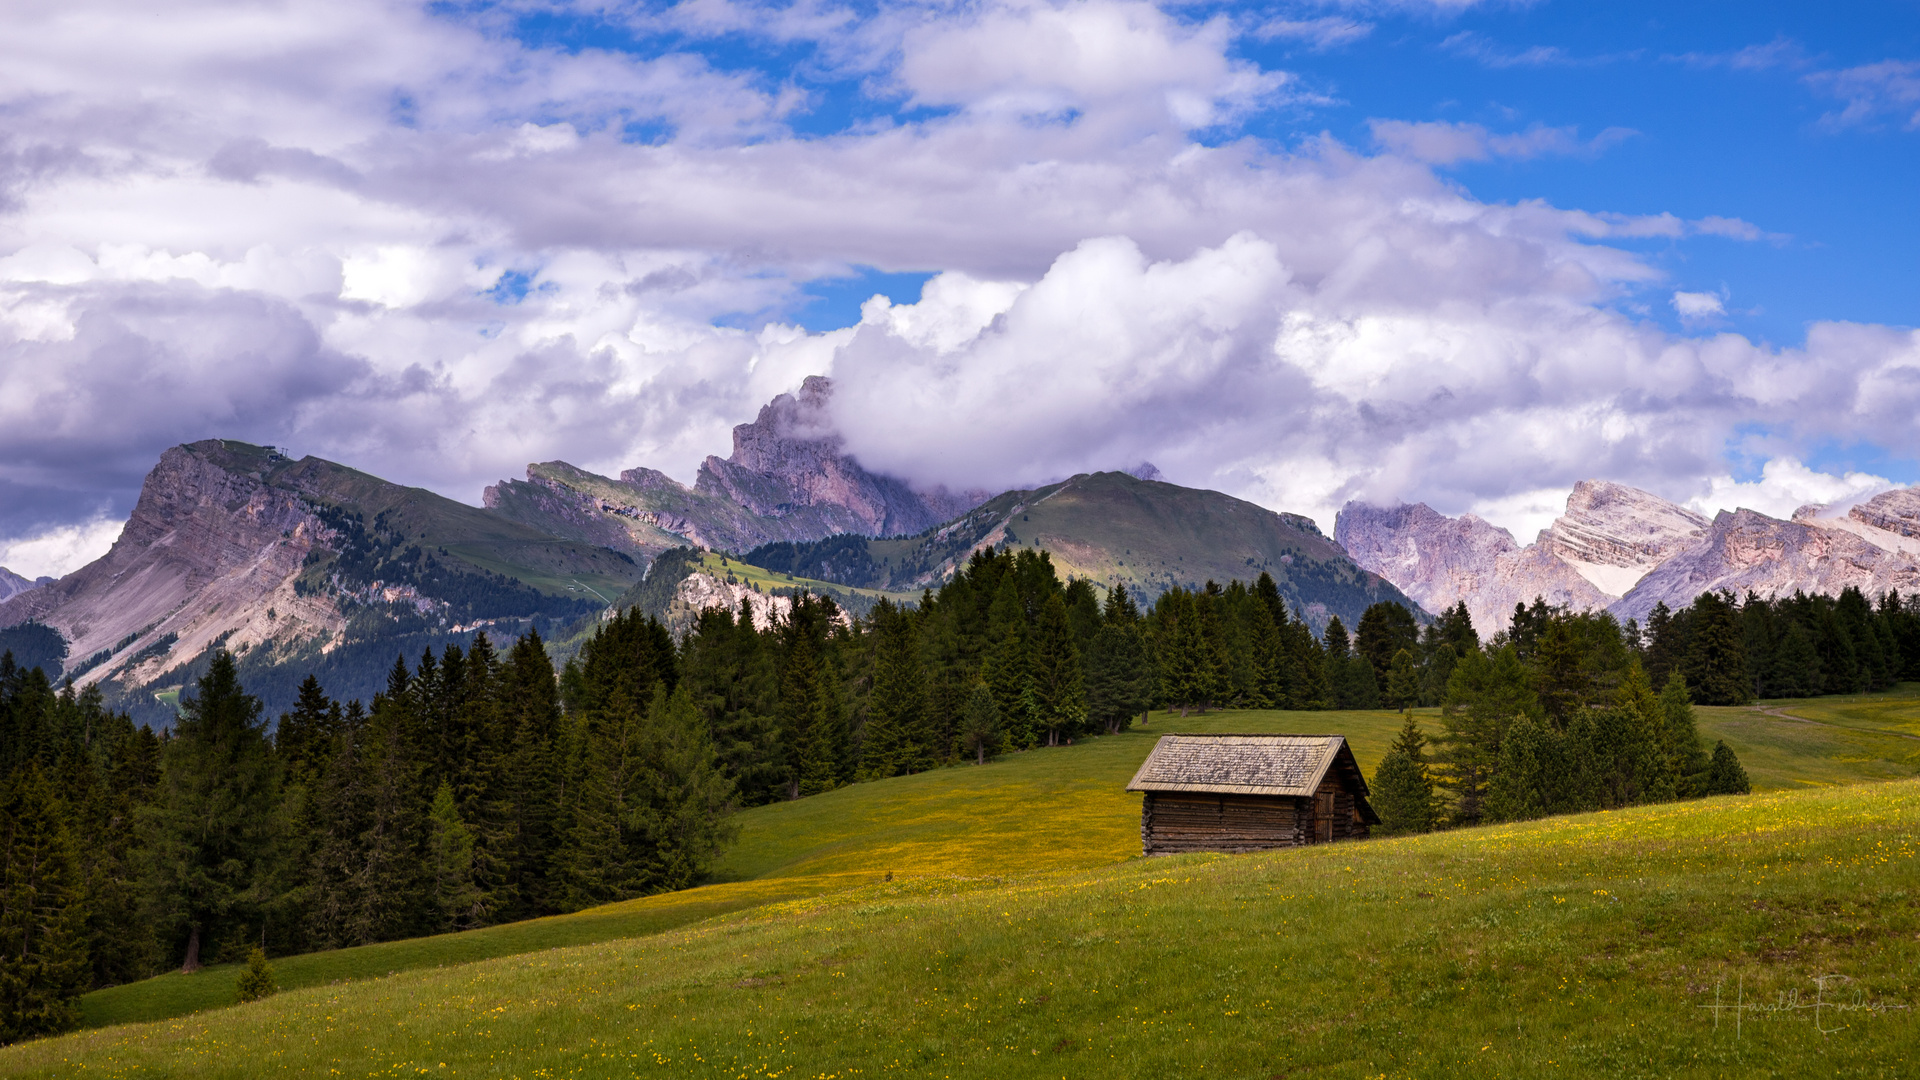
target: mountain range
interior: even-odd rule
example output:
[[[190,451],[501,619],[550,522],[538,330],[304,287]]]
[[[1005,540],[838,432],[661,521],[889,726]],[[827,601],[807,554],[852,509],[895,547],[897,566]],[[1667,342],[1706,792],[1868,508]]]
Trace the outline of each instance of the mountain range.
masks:
[[[1507,628],[1515,605],[1539,599],[1578,610],[1606,609],[1622,619],[1645,619],[1657,603],[1680,609],[1704,592],[1726,590],[1769,597],[1800,591],[1833,595],[1853,585],[1872,598],[1892,589],[1906,594],[1920,588],[1920,489],[1893,489],[1850,507],[1803,506],[1787,521],[1743,508],[1709,518],[1647,492],[1612,482],[1589,480],[1575,484],[1564,514],[1524,547],[1509,532],[1470,514],[1449,518],[1420,503],[1380,507],[1351,501],[1336,518],[1335,538],[1359,565],[1393,582],[1431,612],[1463,602],[1483,634]]]
[[[1154,479],[1151,468],[1081,475],[1032,490],[957,493],[871,472],[846,453],[829,420],[830,380],[813,377],[734,430],[732,455],[705,459],[691,487],[644,466],[610,479],[559,461],[530,465],[525,478],[491,485],[478,508],[315,457],[292,458],[271,448],[218,438],[174,447],[160,456],[121,535],[106,555],[61,579],[0,596],[0,634],[57,641],[46,662],[81,686],[99,685],[111,703],[164,724],[177,694],[223,647],[238,656],[244,681],[274,711],[287,706],[307,673],[317,674],[332,696],[370,698],[397,656],[466,641],[483,628],[498,640],[536,628],[565,654],[610,607],[634,605],[683,622],[703,605],[759,594],[762,617],[783,603],[777,594],[807,587],[832,593],[856,613],[886,594],[909,602],[987,545],[1045,547],[1061,573],[1127,586],[1146,603],[1168,589],[1273,573],[1286,599],[1316,627],[1337,615],[1351,623],[1376,600],[1412,601],[1385,579],[1360,567],[1305,518]]]

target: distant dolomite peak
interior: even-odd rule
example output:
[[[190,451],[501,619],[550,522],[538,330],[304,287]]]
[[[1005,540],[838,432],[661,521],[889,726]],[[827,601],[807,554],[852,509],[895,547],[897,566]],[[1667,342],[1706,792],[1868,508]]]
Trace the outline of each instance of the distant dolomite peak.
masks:
[[[1339,515],[1335,538],[1361,566],[1386,578],[1432,612],[1464,601],[1482,634],[1507,628],[1514,606],[1538,597],[1575,610],[1607,609],[1621,619],[1644,619],[1657,603],[1683,608],[1702,592],[1726,590],[1770,597],[1801,590],[1832,595],[1852,585],[1875,597],[1890,588],[1906,593],[1920,587],[1920,489],[1889,490],[1842,513],[1820,506],[1803,506],[1786,522],[1745,508],[1709,518],[1644,491],[1608,481],[1586,480],[1574,485],[1564,514],[1523,549],[1508,534],[1469,514],[1450,519],[1421,504],[1380,508],[1352,502]]]

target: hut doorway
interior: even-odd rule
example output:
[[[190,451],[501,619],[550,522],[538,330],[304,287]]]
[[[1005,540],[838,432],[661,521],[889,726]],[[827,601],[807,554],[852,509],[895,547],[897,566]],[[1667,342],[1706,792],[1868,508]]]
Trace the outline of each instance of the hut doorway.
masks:
[[[1315,795],[1314,828],[1315,839],[1320,842],[1330,842],[1334,839],[1333,832],[1335,813],[1335,791],[1323,789]]]

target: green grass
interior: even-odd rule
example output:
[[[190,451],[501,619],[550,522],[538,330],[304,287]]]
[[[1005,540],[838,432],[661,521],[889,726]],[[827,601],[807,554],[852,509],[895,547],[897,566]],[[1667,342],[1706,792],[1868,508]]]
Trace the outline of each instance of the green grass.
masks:
[[[247,1076],[243,1046],[272,1045],[286,1068],[315,1072],[380,1056],[489,1075],[655,1075],[646,1050],[674,1059],[658,1075],[722,1075],[748,1047],[810,1074],[891,1068],[938,1075],[1061,1075],[1124,1062],[1120,1075],[1167,1075],[1202,1061],[1261,1062],[1236,1074],[1267,1076],[1308,1064],[1334,1075],[1447,1074],[1449,1060],[1489,1075],[1524,1075],[1556,1052],[1591,1069],[1684,1045],[1731,1069],[1741,1053],[1793,1052],[1785,1013],[1747,1015],[1768,1034],[1710,1046],[1695,1005],[1722,976],[1770,1001],[1823,964],[1919,1007],[1914,836],[1920,823],[1920,784],[1896,784],[1771,794],[1261,856],[1138,861],[1138,799],[1121,790],[1155,738],[1167,731],[1286,731],[1346,733],[1369,771],[1400,726],[1396,713],[1224,712],[1182,719],[1156,713],[1151,728],[838,791],[743,813],[741,837],[710,886],[552,919],[274,962],[286,993],[267,1003],[0,1052],[0,1072],[58,1072],[56,1058],[81,1052],[93,1072],[115,1062],[147,1072]],[[1913,768],[1905,732],[1920,716],[1920,696],[1898,694],[1791,705],[1814,724],[1740,710],[1702,710],[1703,733],[1734,744],[1760,789],[1802,789]],[[90,1024],[179,1016],[232,1002],[234,968],[98,991],[83,1001]],[[1875,1063],[1885,1035],[1913,1039],[1902,1013],[1844,1013],[1877,1034],[1834,1060]],[[1499,1051],[1477,1049],[1492,1009],[1520,1027]],[[1379,1053],[1363,1067],[1339,1031],[1363,1028]],[[1388,1036],[1389,1017],[1410,1007],[1423,1017],[1410,1034]],[[1280,1039],[1283,1007],[1305,1035]],[[332,1014],[335,1035],[308,1025]],[[1669,1054],[1667,1073],[1695,1067]],[[1447,1015],[1478,1023],[1451,1031]]]

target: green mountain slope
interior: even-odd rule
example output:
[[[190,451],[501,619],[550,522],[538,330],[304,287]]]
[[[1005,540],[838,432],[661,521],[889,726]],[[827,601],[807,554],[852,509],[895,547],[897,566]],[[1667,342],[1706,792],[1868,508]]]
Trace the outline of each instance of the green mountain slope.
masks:
[[[1758,1060],[1775,1075],[1904,1075],[1920,1036],[1920,912],[1910,900],[1920,866],[1920,781],[1755,794],[1439,834],[1231,857],[1136,858],[1138,801],[1119,790],[1154,733],[1125,733],[1073,746],[869,784],[752,812],[730,868],[752,879],[511,928],[322,955],[334,967],[267,1001],[159,1024],[113,1028],[0,1050],[0,1074],[254,1076],[263,1071],[618,1076],[910,1075],[1031,1077],[1178,1074],[1358,1076],[1738,1075]],[[588,918],[641,935],[473,964],[497,945],[480,936],[518,929],[534,947],[586,940]],[[1314,714],[1315,725],[1351,733],[1369,770],[1395,727],[1391,714]],[[1187,718],[1182,727],[1285,731],[1299,716],[1243,713]],[[750,895],[774,904],[657,934],[673,903],[694,920]],[[204,980],[231,989],[231,968],[123,988],[132,991]],[[1842,1009],[1811,1011],[1825,975]],[[1708,731],[1747,710],[1702,710]]]
[[[745,561],[771,570],[859,587],[911,591],[939,585],[982,544],[1045,548],[1063,575],[1080,576],[1108,587],[1122,584],[1148,602],[1175,585],[1193,589],[1208,581],[1250,580],[1263,571],[1273,574],[1285,599],[1318,629],[1336,614],[1351,626],[1370,603],[1398,601],[1417,613],[1421,609],[1387,581],[1362,569],[1303,517],[1275,512],[1225,494],[1137,478],[1117,471],[1081,475],[1030,491],[1009,491],[952,521],[915,537],[879,539],[842,535],[811,543],[772,543],[742,554]]]

